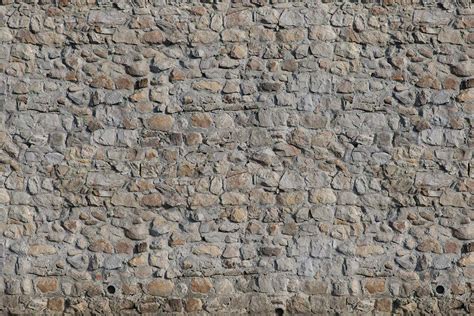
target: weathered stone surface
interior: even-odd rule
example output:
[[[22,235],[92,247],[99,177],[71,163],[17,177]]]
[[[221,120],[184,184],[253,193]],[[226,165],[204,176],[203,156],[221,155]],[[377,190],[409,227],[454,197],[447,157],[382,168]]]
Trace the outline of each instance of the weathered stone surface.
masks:
[[[36,283],[36,287],[43,293],[55,292],[57,290],[58,286],[58,282],[56,278],[52,277],[41,277],[43,278],[39,278]]]
[[[456,238],[463,240],[470,240],[474,239],[474,224],[470,223],[471,224],[464,225],[456,229],[454,229],[453,234]]]
[[[68,314],[92,315],[139,314],[168,315],[201,314],[324,315],[379,314],[467,314],[474,309],[471,297],[474,268],[472,126],[474,109],[473,8],[469,0],[266,1],[80,0],[0,1],[0,273],[0,309],[5,315]]]
[[[150,295],[156,296],[160,296],[164,297],[168,296],[172,293],[174,289],[174,285],[172,281],[169,280],[157,279],[148,283],[145,288],[146,293]]]
[[[90,23],[104,24],[109,26],[118,25],[124,24],[127,20],[127,18],[128,18],[126,14],[122,12],[114,10],[109,10],[105,11],[101,10],[94,10],[89,13],[87,19],[89,24]]]
[[[146,120],[146,125],[149,129],[153,130],[166,131],[172,129],[174,123],[174,119],[172,116],[163,114],[156,114]]]

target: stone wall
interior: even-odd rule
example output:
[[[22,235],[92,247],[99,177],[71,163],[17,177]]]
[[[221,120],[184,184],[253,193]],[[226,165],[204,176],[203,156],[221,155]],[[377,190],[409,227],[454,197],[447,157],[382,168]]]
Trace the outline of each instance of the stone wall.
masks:
[[[0,0],[0,103],[2,111],[0,127],[0,233],[1,313],[132,313],[221,313],[282,314],[339,313],[474,313],[474,259],[474,128],[474,9],[468,0],[295,1],[257,0],[223,1],[105,0]]]

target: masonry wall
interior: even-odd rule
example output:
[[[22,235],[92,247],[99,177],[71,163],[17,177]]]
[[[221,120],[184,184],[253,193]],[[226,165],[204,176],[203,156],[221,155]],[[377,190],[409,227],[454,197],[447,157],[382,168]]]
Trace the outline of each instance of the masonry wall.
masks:
[[[474,10],[469,1],[395,0],[371,1],[283,1],[251,0],[217,2],[144,0],[34,0],[24,1],[0,0],[0,107],[0,205],[0,292],[2,313],[99,313],[246,313],[257,314],[392,313],[465,314],[474,313],[474,166],[473,162],[474,66]]]

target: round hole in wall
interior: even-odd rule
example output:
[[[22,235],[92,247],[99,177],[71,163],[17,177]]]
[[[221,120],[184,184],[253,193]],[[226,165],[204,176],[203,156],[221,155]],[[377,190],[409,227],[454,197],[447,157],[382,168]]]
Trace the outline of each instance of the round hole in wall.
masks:
[[[284,312],[282,308],[276,308],[275,311],[275,315],[280,316],[281,316],[285,313]]]
[[[443,285],[440,285],[436,286],[435,290],[437,294],[442,295],[445,293],[445,287]]]
[[[114,285],[111,285],[107,286],[107,292],[110,294],[114,294],[116,291],[116,289]]]

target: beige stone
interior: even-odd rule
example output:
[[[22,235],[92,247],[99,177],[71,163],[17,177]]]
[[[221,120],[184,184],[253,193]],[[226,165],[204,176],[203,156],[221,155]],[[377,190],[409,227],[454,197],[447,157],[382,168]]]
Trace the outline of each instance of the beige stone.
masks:
[[[336,203],[337,199],[337,198],[332,189],[324,188],[322,189],[318,189],[311,191],[310,196],[309,195],[310,202],[317,204],[332,204]]]
[[[210,115],[206,113],[195,113],[197,114],[193,114],[191,118],[191,124],[193,127],[204,128],[209,128],[213,122],[211,115]]]
[[[35,257],[41,256],[48,255],[56,254],[57,252],[56,248],[54,246],[43,244],[34,244],[29,247],[28,254]]]
[[[146,120],[146,126],[151,129],[154,130],[164,131],[168,131],[172,129],[174,123],[174,119],[172,116],[163,114],[156,114]]]
[[[205,294],[210,292],[209,291],[213,288],[212,282],[207,278],[193,278],[191,282],[191,289],[193,292]]]
[[[172,281],[163,279],[157,279],[148,283],[145,288],[146,293],[150,295],[157,296],[165,297],[170,296],[174,289],[174,284]]]
[[[200,91],[207,91],[212,93],[216,93],[221,91],[223,87],[223,84],[219,82],[215,81],[200,80],[192,84],[193,89]]]
[[[144,33],[142,37],[142,41],[152,44],[162,44],[165,40],[165,36],[163,33],[163,32],[156,30],[158,31],[152,31]]]
[[[58,289],[58,281],[56,278],[52,277],[42,277],[37,279],[36,283],[36,287],[43,293],[47,293],[54,292]]]
[[[155,193],[151,194],[145,195],[141,198],[141,204],[145,206],[152,207],[158,207],[163,205],[163,196],[159,193]]]

